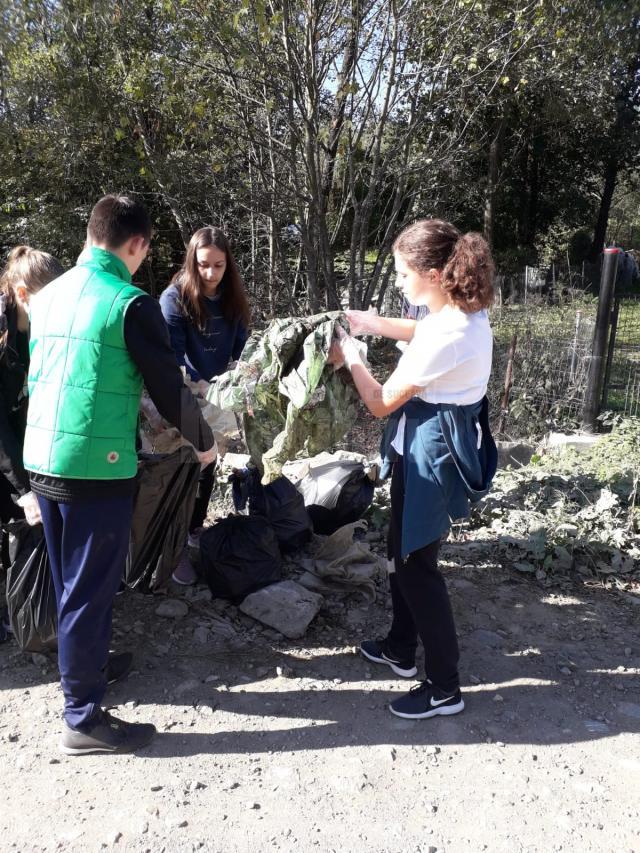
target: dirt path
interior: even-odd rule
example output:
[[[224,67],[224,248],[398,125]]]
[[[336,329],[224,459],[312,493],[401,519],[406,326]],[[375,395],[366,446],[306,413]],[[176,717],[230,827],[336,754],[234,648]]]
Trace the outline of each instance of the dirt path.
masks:
[[[209,603],[204,588],[188,599],[189,614],[179,620],[156,616],[159,598],[131,593],[117,598],[115,646],[136,651],[136,669],[125,682],[111,688],[109,700],[125,718],[155,721],[161,734],[141,756],[65,758],[57,752],[61,700],[54,663],[21,655],[12,642],[0,646],[0,754],[3,782],[0,834],[2,850],[36,851],[193,851],[370,851],[395,853],[447,851],[640,851],[640,609],[628,599],[582,587],[551,593],[486,561],[462,566],[454,543],[445,549],[462,650],[462,674],[467,710],[457,717],[412,722],[393,717],[386,708],[390,697],[408,686],[353,654],[360,637],[380,635],[388,620],[383,590],[372,607],[346,607],[338,600],[329,601],[304,640],[293,645],[222,603]]]

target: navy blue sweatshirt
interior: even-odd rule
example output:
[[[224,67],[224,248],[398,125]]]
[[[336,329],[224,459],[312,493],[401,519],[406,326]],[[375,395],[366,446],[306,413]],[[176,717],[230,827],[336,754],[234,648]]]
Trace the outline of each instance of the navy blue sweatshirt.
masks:
[[[171,284],[160,296],[160,306],[169,330],[170,340],[180,366],[185,366],[193,381],[204,379],[208,381],[226,371],[230,361],[238,359],[244,347],[248,334],[246,328],[238,321],[228,323],[222,312],[220,296],[204,299],[207,312],[207,317],[204,330],[200,330],[187,316],[181,305],[179,288],[177,284]]]

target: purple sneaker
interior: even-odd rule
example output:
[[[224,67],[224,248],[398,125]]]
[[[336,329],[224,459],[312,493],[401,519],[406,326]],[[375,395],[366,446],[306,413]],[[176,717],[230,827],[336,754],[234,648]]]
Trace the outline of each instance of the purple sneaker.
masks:
[[[193,548],[199,548],[200,544],[200,538],[204,530],[204,527],[199,527],[194,530],[188,534],[188,538],[187,543],[188,547]]]
[[[179,561],[172,575],[172,580],[179,585],[188,586],[194,585],[197,580],[197,575],[188,555],[188,551],[185,547]]]

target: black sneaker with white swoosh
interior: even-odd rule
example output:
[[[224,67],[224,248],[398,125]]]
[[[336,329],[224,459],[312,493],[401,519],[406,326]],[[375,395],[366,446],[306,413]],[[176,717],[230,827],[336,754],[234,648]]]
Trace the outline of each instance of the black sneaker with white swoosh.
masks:
[[[401,677],[406,678],[413,678],[417,673],[417,669],[414,660],[401,660],[390,653],[385,640],[377,639],[379,640],[364,640],[360,645],[360,651],[363,656],[370,661],[387,666],[395,673]]]
[[[454,694],[447,694],[441,691],[427,680],[414,687],[406,694],[390,703],[389,707],[392,713],[400,717],[410,719],[423,719],[441,715],[454,715],[461,712],[465,706],[459,689]]]

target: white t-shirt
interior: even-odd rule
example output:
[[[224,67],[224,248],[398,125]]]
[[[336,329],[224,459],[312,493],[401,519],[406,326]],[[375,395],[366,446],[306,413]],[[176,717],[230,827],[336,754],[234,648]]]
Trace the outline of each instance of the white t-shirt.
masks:
[[[463,405],[477,403],[485,395],[491,370],[493,338],[486,310],[468,314],[455,307],[446,306],[438,312],[431,313],[417,323],[413,338],[408,344],[392,376],[392,383],[399,387],[413,385],[423,389],[418,397],[432,403],[449,403]],[[403,454],[404,433],[406,418],[402,415],[392,445],[398,453]]]

